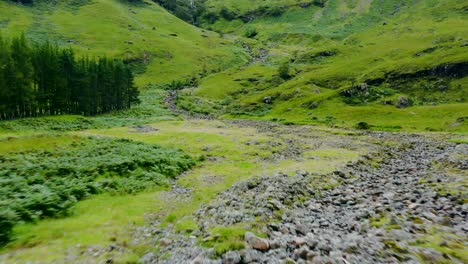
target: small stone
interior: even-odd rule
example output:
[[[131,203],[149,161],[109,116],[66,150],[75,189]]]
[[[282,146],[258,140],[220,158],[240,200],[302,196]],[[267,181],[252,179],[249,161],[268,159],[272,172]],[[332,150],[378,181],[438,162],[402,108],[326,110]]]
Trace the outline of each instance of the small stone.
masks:
[[[307,256],[309,252],[308,248],[306,246],[302,246],[302,247],[296,250],[295,253],[297,257],[298,255],[298,257],[303,259],[307,259]]]
[[[239,253],[235,251],[230,251],[225,254],[223,261],[224,264],[237,264],[241,262],[241,257]]]
[[[437,216],[432,213],[428,212],[423,212],[422,215],[423,216],[427,219],[435,222],[437,221]]]
[[[246,232],[244,238],[245,240],[251,248],[256,249],[262,251],[267,251],[271,248],[270,247],[268,240],[255,236],[254,234],[250,232]]]
[[[317,256],[309,263],[314,264],[335,264],[335,261],[328,257],[318,256]]]
[[[419,204],[415,203],[411,203],[408,207],[409,209],[413,210],[417,208],[418,206],[419,208]]]
[[[252,263],[258,261],[261,257],[262,256],[260,252],[256,250],[250,249],[243,249],[245,250],[241,250],[240,252],[242,263]]]
[[[147,264],[147,263],[151,263],[155,258],[155,254],[151,252],[149,253],[148,253],[144,255],[140,258],[140,263]]]
[[[170,239],[166,238],[162,238],[159,242],[160,246],[165,247],[169,246],[172,242]]]
[[[203,260],[201,256],[197,256],[196,258],[192,260],[191,264],[202,264],[203,262]]]
[[[419,252],[419,254],[423,260],[428,262],[429,263],[439,263],[445,260],[444,259],[443,254],[433,249],[425,248],[426,249],[421,249]]]
[[[400,96],[397,101],[396,103],[396,107],[399,108],[403,108],[408,107],[412,105],[412,100],[411,100],[408,98],[404,96]]]
[[[302,238],[298,237],[294,237],[296,238],[293,238],[292,243],[294,245],[297,247],[301,247],[302,245],[306,244],[306,240]]]
[[[272,249],[276,249],[281,247],[281,243],[277,240],[272,240],[274,241],[270,241],[270,248]]]
[[[311,261],[317,256],[319,256],[319,252],[311,251],[310,250],[307,254],[306,259],[307,261]]]
[[[268,96],[266,97],[265,97],[261,100],[266,104],[272,104],[272,97]]]

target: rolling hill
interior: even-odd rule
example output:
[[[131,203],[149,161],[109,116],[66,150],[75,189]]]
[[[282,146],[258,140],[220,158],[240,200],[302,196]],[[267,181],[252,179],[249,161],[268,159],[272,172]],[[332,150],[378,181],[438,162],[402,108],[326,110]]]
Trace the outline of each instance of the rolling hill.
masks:
[[[137,1],[133,2],[108,0],[89,1],[85,0],[67,0],[65,1],[37,1],[32,5],[23,5],[5,1],[0,1],[0,31],[6,36],[16,36],[24,32],[32,40],[38,42],[51,41],[63,46],[71,46],[80,53],[89,56],[107,55],[126,59],[135,66],[135,71],[140,74],[137,81],[140,86],[149,83],[163,83],[178,79],[188,78],[203,71],[216,71],[224,68],[233,63],[243,62],[242,50],[233,45],[232,41],[220,38],[218,34],[194,27],[173,16],[158,5],[151,1]]]
[[[314,123],[323,123],[350,127],[364,122],[375,129],[394,130],[437,130],[464,131],[467,127],[463,120],[468,114],[466,100],[468,93],[467,63],[468,23],[466,2],[457,0],[441,1],[422,0],[416,1],[373,1],[369,0],[349,1],[340,0],[318,1],[229,1],[207,0],[203,26],[222,33],[250,37],[245,42],[254,59],[247,67],[234,68],[211,76],[202,81],[196,95],[226,104],[225,113],[229,116],[281,120],[285,122]],[[278,78],[278,67],[287,62],[291,71],[291,77],[284,79]],[[400,101],[407,101],[407,106],[394,107]]]

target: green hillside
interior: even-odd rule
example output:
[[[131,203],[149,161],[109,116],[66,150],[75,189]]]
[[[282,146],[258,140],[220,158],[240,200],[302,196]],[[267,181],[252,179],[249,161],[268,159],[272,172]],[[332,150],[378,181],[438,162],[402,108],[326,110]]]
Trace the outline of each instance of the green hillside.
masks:
[[[359,122],[367,122],[379,129],[432,130],[462,131],[467,129],[466,123],[460,122],[468,113],[466,101],[468,94],[467,62],[468,58],[468,30],[467,7],[465,1],[454,0],[444,1],[421,0],[417,1],[360,1],[329,0],[323,4],[316,1],[245,1],[226,1],[208,0],[205,18],[215,17],[211,21],[206,19],[203,26],[221,32],[250,37],[246,42],[253,54],[259,58],[246,67],[228,70],[205,79],[195,94],[221,102],[230,102],[225,109],[230,116],[252,116],[256,118],[281,119],[287,122],[314,122],[353,126]],[[290,64],[292,78],[285,80],[277,77],[277,67],[286,62]],[[402,95],[412,101],[412,107],[398,109],[394,106]],[[273,103],[264,104],[265,97]],[[245,14],[249,14],[249,21],[244,20]],[[361,92],[359,87],[366,87]]]
[[[398,263],[467,263],[465,226],[468,179],[465,172],[468,137],[468,2],[464,0],[25,0],[0,0],[0,263],[307,263]],[[370,133],[366,130],[401,132],[406,133]]]
[[[152,1],[144,1],[133,3],[128,1],[108,0],[89,1],[85,0],[66,0],[64,1],[38,1],[33,5],[21,5],[5,1],[0,1],[0,30],[6,36],[15,36],[23,32],[34,41],[41,42],[46,40],[73,47],[81,53],[90,56],[106,55],[123,58],[134,64],[137,72],[142,73],[137,80],[138,84],[155,83],[162,83],[178,79],[188,78],[204,70],[219,70],[233,63],[243,62],[239,57],[240,51],[228,40],[219,38],[218,34],[194,27],[173,16]]]

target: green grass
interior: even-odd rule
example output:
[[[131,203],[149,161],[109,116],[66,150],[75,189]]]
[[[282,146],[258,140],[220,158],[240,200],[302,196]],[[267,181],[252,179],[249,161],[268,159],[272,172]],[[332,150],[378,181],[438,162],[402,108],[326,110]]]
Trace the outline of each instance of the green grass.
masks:
[[[79,203],[74,209],[72,215],[66,218],[60,219],[51,219],[42,221],[36,224],[26,224],[15,227],[14,232],[16,237],[15,241],[2,250],[0,253],[8,253],[16,250],[21,253],[14,256],[14,262],[24,262],[32,260],[51,261],[63,261],[63,256],[65,248],[72,248],[78,245],[82,245],[78,249],[85,250],[89,246],[105,246],[108,244],[131,243],[131,237],[127,231],[135,226],[145,224],[145,214],[153,211],[155,206],[162,205],[165,201],[158,199],[154,189],[152,192],[146,192],[129,196],[102,195],[96,196]]]
[[[277,1],[207,0],[207,11],[219,14],[223,7],[237,15],[256,12],[258,16],[247,24],[238,19],[231,21],[220,19],[213,24],[204,21],[203,26],[226,34],[222,35],[186,24],[150,1],[140,5],[127,4],[117,0],[97,0],[82,4],[67,0],[52,4],[39,4],[33,7],[0,1],[0,29],[5,36],[15,36],[24,31],[34,41],[48,40],[76,49],[79,55],[98,56],[104,54],[132,61],[142,93],[142,104],[130,110],[94,117],[68,116],[34,118],[0,122],[0,154],[63,148],[87,136],[121,138],[178,148],[204,161],[178,180],[179,184],[192,189],[193,196],[187,200],[167,199],[166,191],[157,189],[133,195],[116,196],[98,195],[77,203],[70,217],[19,225],[14,228],[15,240],[0,252],[13,254],[0,262],[23,262],[34,260],[63,262],[66,248],[78,253],[91,246],[105,246],[111,243],[124,244],[131,250],[118,256],[118,260],[136,261],[152,243],[132,246],[130,233],[133,226],[144,224],[146,217],[157,215],[164,225],[173,224],[176,231],[188,235],[198,226],[192,214],[201,204],[210,202],[220,192],[240,181],[280,171],[292,175],[299,169],[325,174],[365,153],[367,149],[354,132],[338,129],[353,127],[360,122],[367,122],[372,130],[407,131],[442,131],[464,134],[468,131],[467,121],[459,118],[468,117],[468,78],[442,78],[448,90],[438,90],[430,86],[439,81],[428,78],[417,78],[398,83],[389,82],[373,87],[377,90],[392,89],[393,95],[356,105],[346,104],[340,92],[362,82],[383,77],[388,73],[411,73],[441,64],[468,61],[466,50],[468,21],[464,12],[464,0],[432,1],[329,0],[325,6],[297,7],[304,1],[286,0]],[[238,118],[272,120],[289,124],[312,124],[321,126],[310,130],[317,138],[304,137],[304,131],[279,136],[273,132],[263,132],[218,121],[183,121],[167,109],[161,101],[168,94],[157,85],[143,86],[149,83],[166,84],[174,80],[185,80],[194,76],[198,78],[199,87],[182,91],[177,99],[178,105],[188,111],[217,115],[227,119]],[[219,227],[210,231],[221,238],[207,243],[219,253],[243,247],[242,237],[245,231],[254,229],[254,223],[245,226]],[[270,161],[274,153],[280,153],[287,148],[286,138],[301,141],[301,157]],[[414,106],[402,109],[380,103],[386,100],[393,100],[403,94],[416,101]],[[266,61],[245,65],[248,56],[240,44],[248,44],[254,55],[260,54],[262,49],[269,51]],[[287,61],[291,63],[293,78],[282,81],[277,75],[279,65]],[[151,133],[140,133],[131,126],[147,124],[159,130]],[[351,137],[356,148],[348,148],[335,144]],[[252,39],[242,38],[247,30],[253,28],[259,33]],[[467,143],[463,135],[452,135],[452,143]],[[323,181],[323,189],[336,187],[338,181]],[[265,12],[279,7],[285,12],[274,16]],[[388,219],[383,218],[374,220],[375,225],[385,225]],[[271,105],[263,103],[265,96],[274,99]],[[325,51],[332,52],[332,56],[317,56]],[[429,238],[423,245],[434,247]],[[447,253],[464,257],[463,252]],[[99,256],[99,260],[106,260],[108,256]],[[259,144],[245,144],[253,140]],[[283,143],[272,146],[269,142]],[[83,256],[83,262],[90,261]]]
[[[432,227],[425,236],[418,239],[414,244],[415,245],[423,247],[435,249],[435,250],[456,258],[464,262],[468,262],[468,251],[464,242],[462,238],[455,234],[444,232],[442,228]],[[422,258],[423,263],[429,263],[432,261]],[[446,242],[445,246],[442,242]]]
[[[285,13],[279,16],[260,14],[248,23],[219,19],[215,24],[203,24],[219,31],[242,36],[247,28],[256,28],[258,34],[255,39],[247,41],[253,51],[262,47],[270,53],[265,63],[257,63],[248,67],[232,68],[204,79],[193,95],[209,99],[216,103],[229,102],[221,111],[233,117],[272,119],[300,123],[329,123],[327,116],[333,117],[338,126],[353,127],[359,122],[365,121],[371,124],[375,130],[429,131],[433,130],[440,131],[463,132],[467,131],[466,123],[457,124],[457,118],[467,116],[466,101],[468,94],[467,78],[452,78],[448,77],[403,79],[372,87],[380,91],[391,88],[395,94],[356,106],[345,104],[339,92],[365,81],[381,78],[390,73],[402,74],[415,72],[446,63],[467,62],[468,58],[465,48],[468,21],[463,13],[463,1],[455,0],[440,2],[428,0],[416,1],[377,1],[367,0],[353,1],[329,0],[324,7],[312,6],[305,8],[294,6],[284,7]],[[230,1],[210,0],[207,5],[209,11],[218,12],[224,7],[238,14],[257,9],[261,6],[278,7],[288,5],[287,1],[262,1],[249,4],[245,1]],[[294,78],[283,83],[275,81],[278,67],[285,61],[292,61]],[[401,95],[409,96],[415,103],[415,107],[403,109],[382,105],[379,102],[394,100]],[[272,105],[265,105],[261,100],[266,97],[274,98]],[[438,90],[436,83],[441,81],[446,84],[446,90]],[[331,56],[317,57],[323,51],[333,52]],[[313,103],[321,103],[317,109],[308,109]],[[259,79],[249,83],[249,78]]]
[[[156,143],[171,147],[180,148],[187,153],[195,157],[204,156],[206,160],[179,179],[179,184],[192,189],[193,196],[189,200],[168,199],[164,191],[147,192],[130,196],[96,196],[77,204],[72,216],[68,218],[42,221],[37,224],[20,225],[14,229],[15,241],[2,251],[2,253],[15,252],[9,261],[33,260],[38,258],[45,260],[61,260],[66,249],[78,244],[85,248],[89,246],[101,246],[113,243],[113,239],[117,238],[117,243],[123,243],[129,239],[128,226],[143,224],[144,215],[160,215],[164,225],[172,223],[177,231],[183,234],[188,234],[197,227],[192,215],[202,203],[208,203],[220,192],[225,190],[237,182],[254,177],[269,175],[279,171],[292,175],[298,169],[320,173],[328,173],[351,160],[355,160],[366,151],[365,144],[356,139],[355,143],[361,146],[359,150],[333,146],[344,139],[348,135],[335,135],[328,130],[319,130],[305,129],[302,133],[314,133],[319,137],[305,138],[300,135],[291,135],[287,133],[280,137],[273,132],[259,132],[252,128],[239,127],[218,121],[166,121],[150,124],[159,131],[152,133],[137,133],[130,127],[121,127],[71,132],[71,136],[75,135],[86,136],[100,136],[130,139],[152,144]],[[289,158],[278,162],[269,161],[268,157],[288,146],[283,141],[287,135],[295,137],[302,142],[302,146],[305,150],[314,146],[320,146],[317,150],[305,152],[302,159]],[[226,232],[225,239],[216,244],[219,252],[241,246],[240,232]],[[128,245],[133,250],[118,258],[118,260],[140,254],[142,246]],[[271,141],[284,143],[270,146]],[[248,142],[258,142],[258,144],[245,144]],[[249,229],[247,225],[242,232]]]
[[[229,39],[222,39],[215,33],[189,25],[173,16],[153,2],[145,0],[143,4],[131,4],[116,0],[102,0],[92,1],[79,5],[74,5],[72,0],[50,3],[39,3],[32,6],[24,6],[3,1],[0,2],[0,29],[6,36],[15,36],[24,31],[31,40],[38,41],[50,41],[72,47],[78,51],[80,55],[97,56],[105,54],[114,57],[119,57],[134,61],[138,67],[145,69],[145,72],[137,77],[137,85],[143,85],[149,83],[163,83],[192,76],[204,70],[208,71],[222,69],[234,63],[242,63],[241,52]]]

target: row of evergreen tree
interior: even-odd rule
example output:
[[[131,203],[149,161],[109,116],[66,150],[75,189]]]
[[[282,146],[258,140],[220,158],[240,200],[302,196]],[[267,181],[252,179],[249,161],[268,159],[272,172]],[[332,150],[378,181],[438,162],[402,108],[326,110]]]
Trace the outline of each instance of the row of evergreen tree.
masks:
[[[63,49],[49,43],[31,45],[23,35],[9,41],[2,39],[0,34],[0,119],[11,119],[47,115],[73,114],[86,115],[94,115],[116,110],[127,109],[133,104],[138,102],[138,91],[134,84],[134,78],[129,66],[124,64],[121,60],[116,60],[103,57],[98,59],[82,58],[77,58],[72,49]]]

